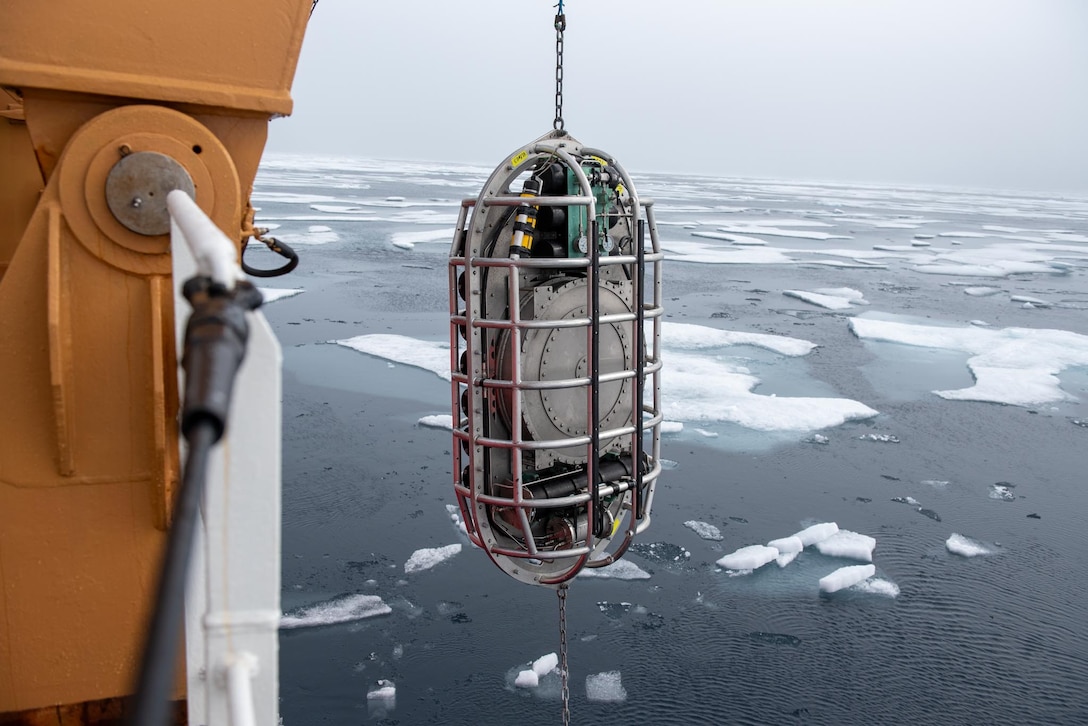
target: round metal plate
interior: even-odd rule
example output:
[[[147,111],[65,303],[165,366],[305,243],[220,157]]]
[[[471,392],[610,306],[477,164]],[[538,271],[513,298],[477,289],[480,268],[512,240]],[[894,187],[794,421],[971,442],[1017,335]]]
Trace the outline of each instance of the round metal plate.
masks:
[[[166,204],[166,196],[171,190],[180,189],[195,198],[194,183],[184,167],[171,157],[161,153],[150,151],[140,151],[123,156],[110,170],[105,185],[106,200],[110,210],[116,219],[127,228],[142,235],[155,236],[166,234],[170,232],[170,219]]]

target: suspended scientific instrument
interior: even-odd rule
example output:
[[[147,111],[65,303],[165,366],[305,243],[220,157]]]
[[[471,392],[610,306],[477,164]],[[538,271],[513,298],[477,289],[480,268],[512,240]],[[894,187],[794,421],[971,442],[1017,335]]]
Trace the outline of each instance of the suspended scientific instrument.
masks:
[[[470,539],[506,573],[525,583],[560,587],[585,567],[605,567],[623,556],[635,536],[649,527],[655,483],[660,473],[660,396],[661,254],[650,200],[640,200],[624,168],[606,152],[585,146],[565,131],[562,118],[562,36],[565,20],[560,3],[557,21],[556,116],[552,131],[510,154],[491,174],[478,198],[463,200],[449,260],[454,490]]]

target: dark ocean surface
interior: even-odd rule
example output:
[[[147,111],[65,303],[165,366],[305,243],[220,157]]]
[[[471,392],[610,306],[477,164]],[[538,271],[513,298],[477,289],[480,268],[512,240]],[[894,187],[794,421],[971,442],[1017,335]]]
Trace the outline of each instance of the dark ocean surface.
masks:
[[[651,526],[628,558],[651,576],[641,580],[579,579],[571,585],[567,608],[572,724],[1080,724],[1088,721],[1088,368],[1088,200],[1017,194],[747,181],[631,171],[641,196],[653,198],[667,257],[664,274],[666,321],[802,339],[818,345],[808,355],[788,357],[749,345],[703,351],[758,378],[756,395],[856,400],[879,414],[815,430],[795,430],[780,418],[766,431],[707,416],[662,439],[669,468],[659,480]],[[281,711],[284,724],[560,724],[558,677],[552,672],[535,690],[514,687],[514,676],[532,661],[559,648],[556,593],[515,582],[469,545],[445,509],[453,501],[449,431],[419,425],[421,417],[449,412],[450,385],[430,372],[330,343],[376,332],[449,343],[446,259],[460,199],[476,195],[490,168],[272,156],[261,169],[254,198],[259,217],[301,253],[299,270],[267,285],[304,290],[264,308],[284,347],[283,610],[302,625],[281,631]],[[849,322],[856,316],[962,330],[1059,330],[1074,333],[1055,356],[1024,333],[1014,361],[998,359],[1010,397],[1067,353],[1047,400],[1024,405],[943,398],[932,392],[972,387],[971,351],[858,338]],[[875,537],[874,565],[883,590],[820,594],[818,580],[852,561],[805,550],[794,563],[733,577],[714,562],[740,547],[786,536],[816,521]],[[832,310],[783,292],[844,288],[860,293],[865,303]],[[430,570],[406,574],[404,565],[415,550],[456,544],[463,550]],[[587,699],[586,678],[616,671],[622,684],[602,701]],[[972,538],[991,553],[967,558],[945,547],[953,532]],[[391,611],[364,618],[350,606],[355,595],[379,596]],[[704,540],[683,523],[694,520],[719,527],[722,541]],[[721,380],[707,380],[695,404],[724,396]],[[395,683],[395,699],[371,697],[381,680]],[[276,260],[255,249],[248,261],[271,266]]]

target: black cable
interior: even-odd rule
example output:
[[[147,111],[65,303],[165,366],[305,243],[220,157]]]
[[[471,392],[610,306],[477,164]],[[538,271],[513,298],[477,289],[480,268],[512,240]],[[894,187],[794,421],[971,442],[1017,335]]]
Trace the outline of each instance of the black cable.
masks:
[[[178,640],[182,628],[184,608],[184,592],[197,521],[204,490],[208,459],[211,448],[219,437],[214,421],[207,418],[194,423],[186,436],[189,446],[183,477],[175,501],[173,522],[168,536],[156,598],[156,607],[152,616],[140,671],[131,723],[136,726],[154,726],[167,723],[170,696],[173,690]]]
[[[182,481],[176,496],[172,525],[168,534],[157,592],[140,669],[132,716],[129,723],[135,726],[161,726],[166,723],[177,658],[176,650],[183,620],[185,588],[198,517],[205,487],[209,453],[225,432],[234,380],[245,354],[248,331],[245,313],[258,307],[262,301],[261,293],[249,282],[239,281],[232,291],[207,277],[194,277],[184,283],[183,292],[193,308],[185,330],[183,365],[186,374],[181,430],[189,445]]]

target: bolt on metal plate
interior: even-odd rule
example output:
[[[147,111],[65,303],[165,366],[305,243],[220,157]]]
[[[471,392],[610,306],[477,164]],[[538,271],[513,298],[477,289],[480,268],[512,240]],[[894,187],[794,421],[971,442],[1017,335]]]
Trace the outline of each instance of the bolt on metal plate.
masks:
[[[191,178],[183,166],[170,156],[157,152],[144,151],[126,154],[113,166],[108,175],[105,186],[107,204],[116,219],[125,227],[142,235],[153,236],[168,234],[170,230],[170,218],[166,204],[167,193],[179,188],[195,199],[195,188]]]

